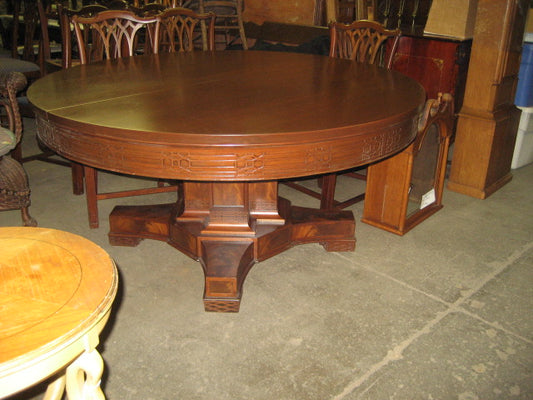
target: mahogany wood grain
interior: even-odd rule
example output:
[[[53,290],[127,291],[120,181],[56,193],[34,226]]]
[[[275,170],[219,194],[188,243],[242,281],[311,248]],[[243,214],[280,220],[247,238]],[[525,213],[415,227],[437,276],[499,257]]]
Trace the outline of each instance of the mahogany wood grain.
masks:
[[[18,392],[55,374],[64,375],[66,368],[77,369],[69,366],[81,355],[86,358],[101,360],[95,349],[98,342],[98,336],[109,316],[111,306],[117,290],[117,273],[114,263],[103,249],[82,237],[54,229],[9,227],[0,229],[0,245],[2,249],[2,260],[0,264],[0,359],[0,398]],[[51,391],[65,385],[64,378],[60,377]],[[77,386],[76,381],[85,381],[75,377],[73,385]],[[67,386],[71,380],[67,375]],[[95,375],[96,383],[101,379]],[[97,385],[93,390],[101,391]]]
[[[292,207],[288,201],[278,198],[277,180],[333,172],[369,163],[400,151],[414,139],[425,98],[424,88],[408,77],[374,66],[321,56],[291,53],[228,51],[134,57],[72,68],[43,78],[30,88],[28,95],[36,110],[39,138],[61,155],[97,168],[161,178],[186,180],[176,204],[129,208],[117,207],[110,217],[111,229],[109,235],[112,244],[135,245],[144,238],[163,240],[202,263],[206,277],[205,304],[207,310],[238,311],[240,302],[242,283],[252,265],[299,243],[319,242],[329,251],[354,250],[354,222],[352,212],[322,211]]]

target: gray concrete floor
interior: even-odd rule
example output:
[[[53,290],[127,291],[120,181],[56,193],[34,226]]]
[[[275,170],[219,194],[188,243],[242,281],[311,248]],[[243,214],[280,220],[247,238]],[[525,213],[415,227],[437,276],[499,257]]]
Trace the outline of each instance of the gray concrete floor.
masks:
[[[33,187],[31,212],[41,227],[61,229],[86,237],[106,249],[119,266],[121,284],[111,319],[102,335],[99,348],[106,362],[102,385],[108,400],[150,400],[255,400],[454,399],[533,399],[533,189],[533,164],[513,171],[513,180],[484,201],[445,190],[442,210],[401,238],[358,221],[356,252],[328,253],[319,244],[300,245],[253,267],[246,280],[239,314],[204,313],[202,304],[203,274],[200,265],[162,242],[145,240],[137,248],[111,247],[107,240],[107,216],[115,204],[147,203],[171,199],[168,194],[100,202],[101,228],[88,229],[84,196],[72,196],[68,168],[36,161],[25,164]],[[316,206],[316,201],[282,186],[281,193],[296,204]],[[138,181],[103,173],[101,186],[136,185]],[[20,225],[18,211],[0,212],[0,226]],[[25,152],[33,152],[33,120],[26,120]],[[40,398],[43,384],[16,396],[16,400]],[[354,190],[355,180],[340,180],[339,197]],[[363,203],[350,207],[360,221]]]

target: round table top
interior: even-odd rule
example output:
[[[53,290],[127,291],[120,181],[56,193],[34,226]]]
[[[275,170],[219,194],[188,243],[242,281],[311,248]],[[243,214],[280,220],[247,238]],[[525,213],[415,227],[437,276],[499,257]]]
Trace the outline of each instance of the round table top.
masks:
[[[0,263],[0,376],[1,395],[12,384],[17,373],[33,366],[70,346],[96,327],[107,317],[117,290],[118,277],[114,263],[103,249],[88,240],[73,234],[52,229],[21,227],[0,228],[0,245],[2,252]],[[56,370],[43,371],[36,366],[43,379]],[[78,348],[76,356],[83,351],[83,342]],[[33,382],[27,380],[21,384],[28,386]],[[53,365],[57,370],[66,365]],[[38,378],[32,374],[31,379]]]
[[[139,56],[75,67],[48,75],[29,87],[28,97],[36,108],[40,139],[58,153],[87,165],[122,172],[165,178],[209,180],[262,180],[301,176],[335,171],[369,163],[405,148],[416,135],[416,125],[425,100],[425,93],[421,85],[400,73],[347,60],[307,54],[252,51],[220,51]]]

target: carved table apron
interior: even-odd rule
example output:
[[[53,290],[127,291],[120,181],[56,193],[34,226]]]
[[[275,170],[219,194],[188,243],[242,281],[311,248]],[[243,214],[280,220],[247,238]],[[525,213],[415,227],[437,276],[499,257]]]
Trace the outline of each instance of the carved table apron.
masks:
[[[143,238],[162,240],[200,262],[205,274],[204,306],[207,311],[239,311],[244,278],[253,264],[277,254],[296,244],[318,242],[328,251],[349,251],[355,249],[355,221],[350,211],[324,211],[293,206],[285,199],[278,198],[278,180],[335,172],[376,161],[402,150],[414,139],[425,96],[423,88],[413,80],[395,72],[346,60],[304,54],[249,51],[228,51],[134,57],[72,68],[45,76],[30,87],[28,97],[36,109],[39,138],[60,155],[89,166],[134,175],[184,180],[176,203],[150,206],[118,206],[111,212],[109,239],[112,245],[136,246]]]

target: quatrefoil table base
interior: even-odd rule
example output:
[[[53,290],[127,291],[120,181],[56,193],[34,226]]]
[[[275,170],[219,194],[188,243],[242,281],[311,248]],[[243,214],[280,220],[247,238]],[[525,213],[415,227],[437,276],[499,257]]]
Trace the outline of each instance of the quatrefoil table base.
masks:
[[[204,270],[205,279],[204,306],[206,311],[239,312],[243,284],[247,274],[254,264],[274,256],[295,245],[314,242],[319,243],[328,251],[353,251],[355,247],[355,223],[352,211],[322,210],[292,206],[288,200],[277,197],[277,182],[249,183],[185,183],[184,191],[189,197],[180,199],[178,203],[146,206],[117,206],[111,214],[109,238],[111,245],[135,246],[144,238],[162,240],[200,262]],[[200,208],[198,198],[219,199],[219,203],[215,206]],[[271,193],[270,197],[258,202],[251,201],[255,193]],[[251,192],[250,184],[255,188]]]

